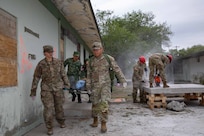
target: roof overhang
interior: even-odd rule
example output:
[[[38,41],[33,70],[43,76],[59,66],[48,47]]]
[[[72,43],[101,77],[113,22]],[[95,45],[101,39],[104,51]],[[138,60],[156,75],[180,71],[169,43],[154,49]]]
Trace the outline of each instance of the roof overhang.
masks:
[[[93,10],[91,4],[90,0],[39,0],[55,17],[59,19],[63,27],[68,29],[76,36],[77,34],[77,41],[82,44],[86,46],[91,50],[92,43],[96,41],[97,42],[101,42],[101,38],[99,32],[98,25],[97,25]]]

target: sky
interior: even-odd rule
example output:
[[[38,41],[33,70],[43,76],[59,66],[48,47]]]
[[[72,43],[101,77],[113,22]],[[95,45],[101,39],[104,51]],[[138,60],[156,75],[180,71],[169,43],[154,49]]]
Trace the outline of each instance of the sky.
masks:
[[[155,17],[154,21],[160,24],[166,22],[167,24],[170,28],[173,33],[174,34],[170,37],[171,43],[170,42],[171,47],[167,49],[180,49],[192,47],[193,45],[197,45],[199,44],[204,45],[204,0],[91,0],[92,7],[95,13],[97,9],[102,10],[110,10],[114,12],[113,15],[120,16],[121,16],[129,12],[141,10],[143,13],[147,13],[151,12]]]

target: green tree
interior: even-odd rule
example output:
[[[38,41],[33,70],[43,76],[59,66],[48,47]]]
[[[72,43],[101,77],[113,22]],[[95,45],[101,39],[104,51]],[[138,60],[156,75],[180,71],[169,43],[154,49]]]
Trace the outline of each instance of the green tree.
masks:
[[[104,46],[105,46],[105,52],[115,57],[122,69],[127,69],[132,68],[136,61],[140,55],[148,56],[148,54],[156,52],[162,52],[162,45],[169,46],[170,38],[172,33],[166,23],[158,24],[154,21],[155,16],[151,13],[144,13],[141,11],[135,11],[126,14],[121,17],[117,16],[114,16],[112,11],[103,11],[97,10],[96,14],[96,18],[99,28]]]
[[[178,50],[174,49],[170,50],[170,53],[175,57],[184,57],[192,54],[197,52],[204,51],[204,45],[195,45],[189,48],[185,49],[184,48],[177,51]]]

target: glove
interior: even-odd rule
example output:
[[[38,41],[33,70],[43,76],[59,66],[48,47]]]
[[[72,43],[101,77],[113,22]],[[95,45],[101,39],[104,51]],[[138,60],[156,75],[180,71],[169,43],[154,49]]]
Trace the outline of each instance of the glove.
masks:
[[[126,88],[127,86],[127,82],[124,82],[123,84],[123,88]]]

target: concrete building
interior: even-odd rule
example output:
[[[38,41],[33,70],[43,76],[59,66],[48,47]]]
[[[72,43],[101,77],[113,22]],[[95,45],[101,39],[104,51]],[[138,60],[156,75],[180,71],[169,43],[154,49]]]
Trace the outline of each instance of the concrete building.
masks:
[[[38,62],[44,57],[43,52],[43,45],[52,45],[54,48],[54,57],[64,60],[68,57],[72,57],[73,51],[79,51],[81,55],[80,59],[81,59],[82,64],[84,59],[88,57],[91,52],[91,44],[95,41],[101,41],[101,40],[95,18],[90,1],[86,0],[77,1],[75,0],[67,1],[69,0],[1,0],[0,3],[0,77],[0,136],[21,135],[42,122],[42,104],[40,98],[40,87],[38,87],[36,100],[34,101],[29,97],[34,70]]]
[[[182,57],[174,60],[172,66],[173,73],[174,77],[174,82],[177,83],[191,83],[204,84],[204,51],[202,51],[200,52],[194,53],[185,57]]]

